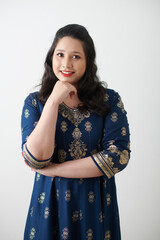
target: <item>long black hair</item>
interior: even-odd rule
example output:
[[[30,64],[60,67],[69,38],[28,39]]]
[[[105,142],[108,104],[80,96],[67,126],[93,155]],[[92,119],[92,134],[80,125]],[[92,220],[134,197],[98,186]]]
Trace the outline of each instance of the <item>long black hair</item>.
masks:
[[[77,24],[69,24],[59,29],[56,34],[53,42],[47,54],[44,66],[45,66],[45,70],[42,78],[41,87],[39,93],[39,97],[44,105],[53,89],[54,86],[58,79],[55,75],[52,68],[52,60],[53,54],[59,40],[64,37],[68,36],[79,40],[83,43],[83,47],[86,59],[86,70],[82,78],[79,80],[77,90],[78,96],[83,105],[79,106],[79,110],[83,112],[87,110],[93,111],[102,116],[107,112],[107,108],[105,104],[105,100],[106,88],[105,83],[101,82],[98,77],[96,73],[97,73],[97,67],[95,62],[96,54],[94,44],[92,39],[85,27]]]

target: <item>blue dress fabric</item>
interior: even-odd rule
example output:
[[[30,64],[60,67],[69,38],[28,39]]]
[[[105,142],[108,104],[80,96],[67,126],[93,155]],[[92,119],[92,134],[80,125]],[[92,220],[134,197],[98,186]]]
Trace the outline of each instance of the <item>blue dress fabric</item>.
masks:
[[[103,174],[101,177],[77,179],[58,177],[53,178],[44,176],[37,173],[35,175],[34,185],[24,235],[24,240],[117,240],[121,239],[115,180],[114,175],[126,167],[130,156],[130,138],[129,127],[126,113],[121,98],[118,93],[111,89],[106,89],[106,102],[110,107],[110,112],[103,118],[95,113],[88,111],[84,113],[80,113],[78,109],[73,110],[64,104],[60,104],[57,121],[55,141],[55,150],[51,159],[47,159],[41,162],[35,158],[28,150],[26,144],[27,138],[36,126],[44,107],[38,97],[38,92],[31,93],[25,100],[23,109],[21,122],[22,132],[22,151],[27,162],[31,167],[38,168],[45,167],[49,162],[60,163],[70,160],[82,159],[90,155]]]

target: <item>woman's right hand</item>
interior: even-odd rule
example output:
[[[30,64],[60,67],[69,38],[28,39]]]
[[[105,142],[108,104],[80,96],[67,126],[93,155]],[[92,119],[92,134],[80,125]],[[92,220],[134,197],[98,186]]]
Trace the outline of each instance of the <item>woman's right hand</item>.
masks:
[[[51,99],[58,104],[61,104],[67,97],[71,97],[71,98],[75,95],[77,95],[77,91],[76,87],[71,84],[67,82],[65,82],[58,80],[55,85],[50,96]]]

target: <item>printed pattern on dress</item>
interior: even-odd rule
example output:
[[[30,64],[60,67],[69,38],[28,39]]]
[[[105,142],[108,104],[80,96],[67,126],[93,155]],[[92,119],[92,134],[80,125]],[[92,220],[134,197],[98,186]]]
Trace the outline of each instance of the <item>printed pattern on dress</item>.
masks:
[[[104,121],[100,120],[91,112],[82,114],[76,110],[72,110],[61,104],[59,109],[57,135],[61,141],[56,141],[56,150],[53,158],[53,162],[59,160],[60,164],[67,160],[76,159],[85,157],[89,155],[93,156],[95,154],[96,163],[99,168],[103,170],[104,176],[96,178],[74,179],[69,179],[61,177],[50,178],[39,174],[35,174],[35,180],[34,189],[28,215],[25,239],[40,240],[42,235],[47,231],[46,240],[50,239],[75,240],[73,238],[91,240],[102,238],[104,240],[110,240],[115,238],[120,239],[119,234],[119,221],[117,213],[118,209],[115,195],[114,180],[113,175],[125,167],[129,159],[129,139],[127,139],[129,132],[126,124],[123,124],[122,115],[125,117],[125,113],[120,99],[116,100],[115,94],[106,94],[106,101],[113,102],[115,107]],[[37,116],[34,115],[41,104],[35,95],[29,98],[29,105],[27,101],[23,111],[23,120],[24,124],[22,124],[23,144],[27,136],[29,136],[39,120],[39,116],[37,111]],[[102,129],[104,129],[104,139],[107,138],[107,144],[103,146]],[[120,141],[114,136],[114,132],[119,128],[118,137]],[[97,143],[90,146],[89,138]],[[109,227],[113,225],[115,231],[112,233]],[[31,164],[39,164],[35,158]],[[118,144],[122,139],[123,145]],[[40,218],[37,218],[37,213],[41,216]],[[108,124],[111,128],[107,129]],[[116,212],[116,214],[109,217]],[[105,125],[105,121],[108,123]]]

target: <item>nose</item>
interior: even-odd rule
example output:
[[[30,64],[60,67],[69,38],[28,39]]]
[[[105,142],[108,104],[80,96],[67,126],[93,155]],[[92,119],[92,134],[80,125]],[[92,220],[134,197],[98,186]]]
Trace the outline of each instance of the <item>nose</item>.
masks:
[[[67,56],[63,58],[62,67],[65,69],[69,69],[73,67],[72,60],[73,59],[69,59],[71,58]]]

